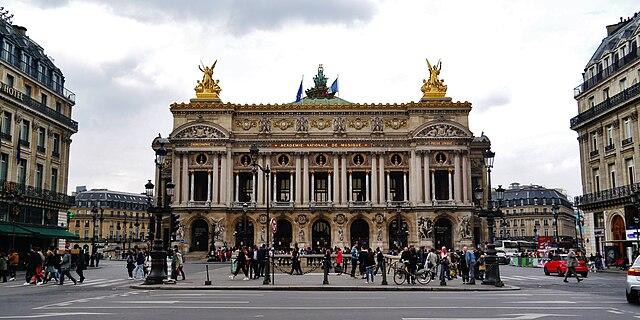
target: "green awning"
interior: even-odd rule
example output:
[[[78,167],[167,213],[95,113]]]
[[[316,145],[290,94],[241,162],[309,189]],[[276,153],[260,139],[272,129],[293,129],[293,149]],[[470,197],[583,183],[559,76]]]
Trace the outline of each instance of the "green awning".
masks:
[[[31,236],[33,232],[26,230],[18,225],[13,225],[9,223],[0,222],[0,234],[5,235],[14,235],[14,234],[18,236]]]
[[[70,239],[78,239],[79,237],[73,233],[69,232],[65,229],[45,227],[39,226],[20,226],[23,228],[31,232],[34,237],[47,238]]]

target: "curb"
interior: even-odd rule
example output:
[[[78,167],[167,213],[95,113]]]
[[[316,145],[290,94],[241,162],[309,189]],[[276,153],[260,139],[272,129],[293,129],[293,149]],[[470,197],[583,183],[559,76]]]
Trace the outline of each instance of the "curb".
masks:
[[[255,290],[264,291],[397,291],[441,291],[450,292],[507,291],[511,291],[520,290],[520,287],[512,286],[497,287],[480,285],[473,287],[466,288],[452,287],[422,287],[418,286],[414,287],[388,286],[385,287],[381,286],[368,287],[364,286],[280,286],[277,285],[273,286],[183,286],[161,285],[133,285],[128,288],[140,290],[246,290],[251,291]]]

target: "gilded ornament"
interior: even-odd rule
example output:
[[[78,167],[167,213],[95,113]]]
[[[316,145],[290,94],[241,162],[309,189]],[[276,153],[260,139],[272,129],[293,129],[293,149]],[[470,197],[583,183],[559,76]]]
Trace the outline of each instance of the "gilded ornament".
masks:
[[[394,119],[387,119],[385,122],[386,126],[390,127],[395,130],[397,130],[403,127],[407,124],[407,121],[404,119],[392,118]]]
[[[463,137],[468,137],[468,134],[462,130],[452,125],[446,124],[435,124],[425,128],[421,132],[417,134],[417,137],[438,138]]]
[[[423,93],[423,99],[436,98],[444,98],[446,94],[447,88],[448,87],[444,84],[444,80],[438,78],[441,71],[441,63],[440,59],[436,65],[431,65],[427,58],[426,58],[430,75],[428,80],[423,80],[423,84],[421,90]]]
[[[199,125],[194,125],[182,130],[173,136],[172,138],[179,139],[207,139],[224,138],[224,134],[216,128],[207,125],[201,124],[197,124]]]
[[[239,127],[246,131],[246,130],[250,130],[252,127],[256,127],[257,126],[257,122],[256,120],[248,119],[239,119],[237,120],[236,121],[236,127]]]
[[[323,130],[328,127],[330,126],[330,121],[327,119],[321,118],[317,118],[319,119],[313,119],[311,122],[311,127],[317,128],[319,130]]]
[[[337,117],[333,119],[333,129],[334,133],[341,134],[345,132],[346,130],[345,122],[346,122],[344,117]]]
[[[281,119],[275,120],[274,125],[284,131],[285,130],[289,129],[288,128],[293,126],[293,122],[291,120],[282,118],[284,119]]]
[[[307,133],[309,129],[309,122],[307,118],[301,116],[296,119],[296,132],[301,133]]]
[[[197,81],[197,84],[195,88],[197,98],[200,99],[215,100],[219,100],[219,96],[221,89],[219,85],[219,80],[213,80],[213,72],[217,63],[217,59],[211,67],[206,66],[203,64],[199,65],[199,71],[203,72],[203,76],[202,81]]]
[[[383,120],[381,117],[373,117],[372,120],[372,124],[371,128],[373,133],[382,133],[384,129],[384,125]]]
[[[368,126],[368,120],[364,119],[362,119],[358,117],[349,121],[349,127],[352,127],[356,129],[356,130],[360,130],[365,127]]]
[[[259,133],[264,134],[270,134],[271,132],[271,121],[266,117],[264,117],[260,119],[259,126]]]

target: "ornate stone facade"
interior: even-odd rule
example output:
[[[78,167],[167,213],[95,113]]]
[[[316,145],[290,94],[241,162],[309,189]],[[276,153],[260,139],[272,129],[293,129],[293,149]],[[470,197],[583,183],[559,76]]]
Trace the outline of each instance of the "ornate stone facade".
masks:
[[[472,192],[475,186],[485,185],[486,172],[482,165],[482,152],[491,146],[487,136],[475,137],[468,129],[469,102],[454,102],[449,98],[422,99],[418,102],[386,104],[357,104],[326,93],[326,80],[320,67],[315,87],[307,91],[308,96],[298,102],[282,104],[238,104],[194,98],[188,103],[175,103],[171,105],[175,128],[166,142],[172,164],[162,175],[177,185],[172,205],[184,229],[184,238],[191,251],[207,250],[213,246],[229,246],[264,243],[270,228],[266,213],[267,201],[270,206],[270,217],[276,220],[277,230],[273,238],[275,247],[284,249],[294,246],[348,246],[354,242],[384,248],[412,245],[459,247],[486,240],[486,223],[473,215]],[[256,164],[272,169],[269,177],[252,169],[249,148],[254,142],[261,149]]]

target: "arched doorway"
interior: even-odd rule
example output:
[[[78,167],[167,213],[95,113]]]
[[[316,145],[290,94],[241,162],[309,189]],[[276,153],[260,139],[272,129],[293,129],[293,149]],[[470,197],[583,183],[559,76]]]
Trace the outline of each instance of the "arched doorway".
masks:
[[[288,220],[284,219],[279,219],[277,222],[277,231],[274,235],[274,247],[278,250],[289,250],[291,246],[292,238],[292,225]]]
[[[235,245],[237,248],[243,246],[254,246],[254,226],[252,221],[248,218],[242,219],[241,217],[236,223],[234,232],[235,236]]]
[[[331,246],[331,229],[330,224],[326,220],[320,219],[315,222],[312,226],[312,247],[315,251],[321,248],[326,248]]]
[[[612,220],[611,227],[612,233],[612,240],[626,240],[626,229],[625,225],[624,220],[620,215],[615,215]],[[608,259],[613,258],[609,260],[615,260],[616,258],[625,257],[625,253],[624,242],[618,241],[613,244],[615,247],[615,257],[608,257]]]
[[[434,237],[434,248],[439,249],[444,246],[448,249],[452,249],[453,245],[452,222],[447,218],[440,218],[435,222],[434,227],[435,234]]]
[[[350,245],[357,243],[358,245],[368,247],[369,245],[369,225],[364,219],[358,218],[351,224],[350,231],[350,238],[351,242]]]
[[[389,242],[389,247],[392,249],[398,250],[408,246],[408,236],[409,234],[408,225],[405,219],[401,218],[395,218],[390,222],[388,230]]]
[[[197,219],[192,223],[191,230],[191,251],[208,251],[209,231],[209,227],[206,221],[202,219]]]

